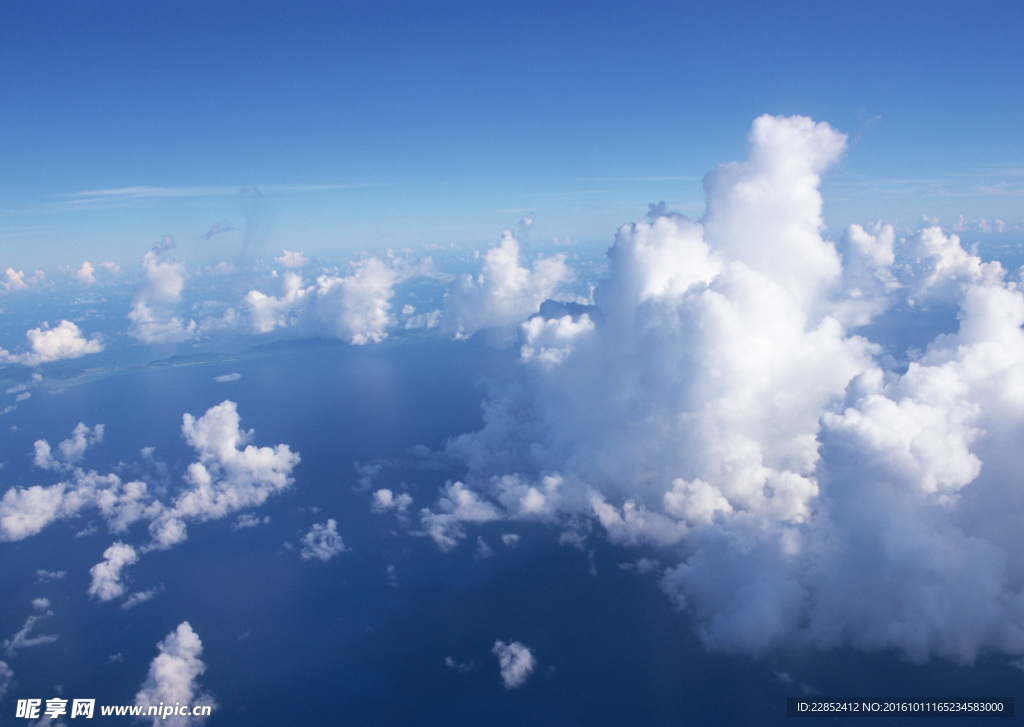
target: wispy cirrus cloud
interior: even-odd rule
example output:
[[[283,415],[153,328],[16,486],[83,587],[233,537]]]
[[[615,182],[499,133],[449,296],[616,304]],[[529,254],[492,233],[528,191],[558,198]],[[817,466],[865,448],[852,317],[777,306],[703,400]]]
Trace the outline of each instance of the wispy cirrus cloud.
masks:
[[[237,195],[251,189],[258,189],[262,192],[279,194],[330,191],[380,186],[375,183],[352,183],[348,184],[244,185],[186,186],[160,186],[142,185],[81,191],[60,195],[60,199],[69,205],[77,207],[100,207],[124,205],[144,200],[179,199],[205,197],[228,197]]]

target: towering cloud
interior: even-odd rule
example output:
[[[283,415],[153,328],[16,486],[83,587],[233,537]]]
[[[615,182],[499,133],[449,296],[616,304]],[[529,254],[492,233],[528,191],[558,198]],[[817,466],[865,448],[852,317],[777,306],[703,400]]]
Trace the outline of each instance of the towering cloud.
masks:
[[[164,253],[175,246],[171,238],[164,238],[163,242],[155,244],[143,257],[141,263],[141,279],[135,291],[131,312],[127,315],[131,322],[130,333],[143,343],[176,343],[191,339],[195,335],[196,325],[194,321],[184,322],[173,314],[175,306],[180,300],[185,280],[185,264],[167,259]]]
[[[135,698],[135,704],[145,708],[163,706],[172,708],[179,704],[191,710],[197,706],[217,707],[212,695],[202,691],[197,679],[206,671],[206,665],[201,659],[203,648],[202,641],[186,620],[156,645],[160,653],[151,662],[147,678]],[[183,727],[202,724],[206,718],[167,713],[152,717],[152,724],[173,727]]]
[[[465,537],[465,523],[507,518],[545,519],[572,528],[582,514],[595,519],[614,543],[663,545],[677,560],[662,579],[666,593],[694,616],[702,639],[713,649],[758,653],[783,643],[896,649],[917,660],[937,655],[968,663],[985,649],[1024,654],[1024,531],[1016,525],[1024,508],[1012,454],[1024,430],[1024,297],[997,263],[985,263],[935,227],[899,240],[892,228],[853,226],[838,246],[822,238],[820,176],[841,155],[846,138],[824,123],[766,116],[754,121],[748,160],[722,166],[706,176],[707,212],[701,221],[666,214],[620,228],[610,251],[610,276],[595,289],[595,307],[530,318],[520,325],[522,376],[488,402],[482,430],[450,440],[448,450],[468,464],[467,482],[448,485],[437,505],[421,513],[421,524],[443,549]],[[959,309],[958,320],[921,350],[905,342],[902,333],[923,312]],[[504,306],[506,324],[538,309]],[[522,283],[492,284],[491,290],[526,290]],[[485,275],[466,290],[487,290]],[[481,301],[517,298],[480,293]],[[495,261],[511,257],[511,244]]]
[[[118,542],[109,547],[103,554],[105,560],[90,569],[92,580],[89,590],[90,595],[94,596],[101,602],[112,600],[123,595],[126,589],[121,580],[123,569],[137,562],[138,556],[133,546]]]

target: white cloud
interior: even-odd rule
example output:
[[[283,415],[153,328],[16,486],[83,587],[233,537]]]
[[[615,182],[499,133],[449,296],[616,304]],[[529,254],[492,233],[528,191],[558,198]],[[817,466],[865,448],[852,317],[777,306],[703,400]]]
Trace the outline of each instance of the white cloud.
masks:
[[[6,662],[0,661],[0,702],[4,698],[14,682],[14,672]]]
[[[536,667],[536,660],[530,648],[517,641],[505,642],[497,639],[492,649],[492,653],[498,658],[501,675],[505,688],[510,689],[517,688],[523,685]]]
[[[329,519],[324,523],[315,523],[302,539],[302,548],[299,554],[303,560],[317,559],[324,562],[347,550],[340,535],[337,531],[337,522],[333,519]]]
[[[104,560],[94,566],[90,570],[92,581],[88,591],[90,595],[94,596],[101,602],[109,601],[124,595],[126,589],[121,580],[123,570],[128,566],[137,562],[138,556],[135,550],[132,546],[119,541],[107,548],[103,555]]]
[[[211,695],[201,690],[197,680],[206,671],[206,665],[201,659],[203,651],[203,643],[186,620],[156,645],[160,653],[151,662],[148,675],[135,697],[135,704],[147,708],[151,706],[180,704],[191,708],[200,705],[209,706],[216,710],[217,705]],[[205,717],[171,716],[165,718],[158,716],[151,718],[154,726],[182,727],[203,724]]]
[[[304,267],[308,262],[301,251],[293,251],[283,250],[282,255],[274,260],[284,267],[293,268]]]
[[[96,282],[96,279],[94,275],[95,269],[89,261],[84,261],[79,269],[75,273],[75,278],[80,282],[86,284],[92,284]]]
[[[190,414],[184,414],[182,430],[186,440],[199,454],[199,460],[189,465],[185,479],[189,487],[177,496],[171,506],[164,509],[150,525],[156,546],[168,547],[185,539],[185,522],[219,519],[238,511],[259,506],[270,496],[287,488],[293,482],[292,471],[299,461],[299,453],[293,453],[287,445],[279,444],[274,447],[258,447],[248,444],[254,432],[240,430],[240,419],[235,402],[227,400],[209,409],[199,419]]]
[[[121,605],[122,609],[127,610],[135,607],[150,600],[163,591],[163,587],[159,586],[150,588],[144,591],[132,592]]]
[[[243,376],[239,373],[231,373],[229,374],[219,375],[213,378],[215,382],[222,383],[227,383],[239,380]]]
[[[44,599],[36,599],[36,601],[47,601],[41,609],[34,600],[33,605],[40,613],[29,616],[20,630],[10,639],[4,640],[5,655],[9,657],[16,656],[19,649],[30,648],[44,645],[55,642],[59,637],[53,634],[31,635],[37,624],[53,614],[49,609],[49,602]]]
[[[59,571],[37,570],[36,573],[37,581],[43,582],[53,580],[58,580],[64,578],[66,575],[66,571]]]
[[[261,524],[268,524],[270,521],[270,516],[258,517],[250,513],[241,513],[231,527],[236,530],[245,529],[256,527]]]
[[[0,280],[0,290],[7,292],[27,290],[40,285],[45,282],[45,274],[40,270],[36,270],[34,274],[31,278],[26,278],[24,271],[17,271],[12,268],[7,268],[4,275]]]
[[[37,366],[44,363],[77,358],[102,351],[104,346],[99,336],[95,335],[90,339],[85,339],[77,325],[70,321],[62,320],[56,327],[50,328],[45,324],[39,328],[31,329],[25,333],[29,343],[30,351],[26,353],[14,354],[0,348],[0,361],[22,364],[28,366]]]
[[[461,482],[454,482],[446,485],[442,490],[442,496],[437,503],[435,511],[426,508],[421,511],[420,516],[422,528],[442,550],[450,550],[465,536],[463,522],[482,523],[498,519],[502,516],[494,505],[481,499]]]
[[[88,447],[102,440],[105,426],[99,424],[91,428],[79,422],[70,438],[59,443],[56,456],[48,442],[39,439],[35,443],[34,463],[39,467],[63,473],[69,479],[50,486],[35,485],[25,488],[10,488],[0,499],[0,541],[16,541],[36,534],[55,520],[73,517],[85,508],[94,507],[106,518],[111,532],[123,532],[132,523],[144,517],[152,517],[154,505],[143,481],[124,482],[114,474],[105,475],[75,467]]]
[[[185,281],[185,263],[165,259],[164,253],[175,246],[169,238],[164,238],[163,242],[155,244],[141,259],[141,279],[136,288],[128,317],[131,322],[130,333],[142,343],[176,343],[189,340],[197,334],[196,321],[185,322],[173,314],[174,308],[180,300]]]
[[[289,329],[309,335],[328,335],[358,345],[384,340],[397,321],[391,313],[391,301],[396,283],[425,272],[430,265],[410,266],[404,259],[391,256],[385,260],[372,257],[353,263],[351,275],[343,276],[324,274],[318,276],[313,284],[305,285],[300,274],[288,270],[282,277],[281,296],[275,297],[252,289],[245,297],[251,330],[256,333],[268,333],[277,329]]]
[[[58,454],[54,455],[51,447],[46,440],[37,440],[34,444],[34,462],[35,466],[45,469],[55,470],[68,469],[80,462],[86,451],[90,446],[102,442],[105,429],[104,424],[97,424],[91,429],[80,421],[73,431],[70,438],[62,441],[58,445]]]
[[[841,155],[846,137],[811,119],[761,117],[753,125],[749,160],[721,166],[706,177],[707,213],[699,222],[669,214],[620,228],[609,254],[610,268],[585,312],[532,317],[519,328],[522,364],[515,378],[487,401],[481,430],[452,439],[446,448],[469,468],[464,482],[444,487],[437,506],[421,512],[422,527],[443,550],[455,547],[469,523],[533,518],[559,524],[566,542],[582,543],[588,523],[597,523],[607,539],[623,544],[646,543],[686,556],[665,572],[662,588],[692,616],[707,647],[756,654],[781,645],[894,649],[916,660],[937,656],[968,663],[987,650],[1024,655],[1024,535],[1017,459],[1024,423],[1024,295],[999,264],[982,260],[936,226],[901,238],[888,226],[850,227],[838,247],[824,238],[819,177]],[[916,350],[904,338],[936,328],[935,318],[953,307],[944,332]],[[507,244],[492,264],[514,281],[525,279]],[[478,310],[487,309],[484,277],[465,283]],[[526,283],[494,284],[493,289],[522,290]]]
[[[26,488],[10,488],[0,500],[0,534],[4,541],[17,541],[36,534],[52,521],[65,514],[63,507],[64,484],[49,487],[33,486]]]
[[[400,513],[404,513],[408,507],[412,502],[412,497],[406,493],[400,493],[396,494],[390,489],[382,488],[374,491],[371,509],[375,512],[382,512],[393,509]]]
[[[520,266],[520,244],[510,231],[505,231],[499,245],[487,251],[484,256],[481,271],[475,278],[469,275],[462,275],[453,282],[448,292],[441,320],[442,331],[457,338],[467,338],[484,329],[493,329],[496,335],[510,337],[518,325],[538,311],[541,303],[552,295],[560,284],[570,281],[573,275],[565,262],[564,254],[535,260],[531,268]]]

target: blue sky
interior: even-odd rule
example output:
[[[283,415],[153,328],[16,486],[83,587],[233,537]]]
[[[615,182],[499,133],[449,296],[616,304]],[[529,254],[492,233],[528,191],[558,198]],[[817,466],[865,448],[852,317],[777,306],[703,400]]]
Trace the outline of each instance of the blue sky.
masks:
[[[211,252],[197,241],[215,221],[228,220],[241,233],[247,215],[240,188],[259,187],[273,218],[269,233],[279,247],[343,251],[435,243],[486,244],[526,213],[537,215],[536,235],[609,243],[609,231],[661,200],[694,217],[704,212],[700,178],[719,162],[743,158],[748,124],[761,113],[809,115],[847,133],[855,141],[828,181],[826,219],[839,232],[850,222],[886,221],[914,227],[925,214],[951,226],[959,217],[1021,223],[1021,54],[1016,41],[1024,16],[1019,2],[697,3],[126,3],[7,2],[0,11],[0,123],[5,151],[0,180],[0,247],[8,264],[31,267],[101,258],[129,261],[162,235],[172,235],[189,255]],[[127,189],[132,193],[91,196],[82,193]]]

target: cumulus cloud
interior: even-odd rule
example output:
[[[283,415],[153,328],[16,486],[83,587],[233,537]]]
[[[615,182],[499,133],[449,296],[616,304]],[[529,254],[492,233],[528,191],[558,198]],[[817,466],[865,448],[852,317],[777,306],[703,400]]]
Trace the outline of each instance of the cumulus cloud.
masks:
[[[186,522],[219,519],[241,510],[259,506],[272,495],[285,489],[293,482],[292,471],[299,461],[299,456],[283,443],[272,447],[257,447],[249,443],[253,435],[252,430],[242,430],[236,403],[228,400],[209,409],[201,418],[186,413],[183,418],[182,432],[187,442],[197,451],[199,459],[188,466],[185,478],[188,487],[150,523],[150,531],[158,547],[169,547],[186,538]]]
[[[89,446],[102,442],[105,429],[104,424],[97,424],[91,429],[80,421],[73,431],[71,437],[58,443],[58,452],[54,454],[50,445],[46,440],[37,440],[34,444],[34,464],[38,467],[52,470],[69,469],[80,462]]]
[[[10,488],[0,499],[0,541],[16,541],[35,535],[54,521],[71,518],[85,510],[95,509],[105,518],[110,532],[123,533],[137,521],[148,522],[152,543],[141,551],[119,542],[104,553],[104,560],[90,571],[94,577],[89,592],[104,601],[123,596],[126,590],[120,580],[122,569],[137,560],[139,552],[155,548],[168,548],[187,539],[187,524],[221,518],[261,505],[268,497],[287,488],[293,482],[292,472],[300,457],[284,444],[262,448],[249,444],[254,432],[240,429],[240,420],[235,403],[226,400],[198,418],[185,413],[181,430],[187,442],[197,451],[198,460],[190,464],[183,479],[186,486],[169,501],[159,499],[143,480],[123,481],[115,474],[104,475],[75,466],[88,446],[103,437],[102,424],[91,429],[80,423],[71,438],[60,443],[57,455],[43,439],[36,443],[36,464],[65,474],[66,479],[53,485]]]
[[[517,641],[505,642],[497,639],[492,649],[492,653],[498,658],[501,675],[505,688],[510,689],[517,688],[523,685],[536,667],[536,660],[530,648]]]
[[[317,559],[325,563],[347,549],[337,531],[337,521],[329,518],[325,523],[315,523],[302,539],[302,548],[299,554],[303,560]]]
[[[96,279],[94,275],[95,269],[89,261],[84,261],[79,269],[75,273],[75,278],[80,282],[86,284],[91,284],[96,282]]]
[[[127,315],[131,322],[130,333],[142,343],[176,343],[192,339],[196,334],[196,323],[192,320],[186,322],[174,315],[175,305],[180,302],[185,280],[185,264],[167,259],[164,253],[174,247],[173,241],[165,237],[162,242],[156,244],[141,259],[141,278],[134,293],[131,312]]]
[[[309,335],[325,335],[345,340],[355,345],[380,342],[388,336],[388,330],[398,324],[391,312],[391,300],[397,283],[424,272],[430,262],[414,267],[402,258],[391,256],[384,260],[372,256],[352,264],[352,272],[346,276],[323,274],[308,286],[297,272],[289,271],[282,276],[280,296],[269,295],[253,289],[245,297],[251,331],[257,333],[268,333],[278,329],[288,329]]]
[[[151,706],[180,704],[192,708],[196,706],[208,706],[216,710],[217,705],[212,696],[201,689],[197,679],[206,671],[206,665],[202,660],[203,648],[202,641],[186,620],[157,644],[158,654],[151,662],[148,675],[135,697],[135,704],[147,708]],[[170,727],[183,727],[205,723],[205,717],[185,717],[178,715],[172,715],[165,718],[161,716],[152,717],[153,726],[166,725]]]
[[[499,519],[500,513],[494,505],[480,498],[476,493],[469,489],[461,482],[446,484],[435,510],[422,509],[420,519],[424,532],[431,537],[442,550],[450,550],[465,536],[464,522],[481,523]]]
[[[99,336],[95,335],[90,339],[85,339],[77,325],[71,321],[63,320],[55,327],[51,328],[46,324],[38,328],[30,329],[26,334],[30,351],[16,355],[0,348],[0,362],[17,363],[27,366],[37,366],[44,363],[77,358],[102,351],[104,346]]]
[[[520,244],[509,230],[505,232],[499,245],[489,250],[484,254],[480,273],[476,276],[462,275],[453,282],[445,300],[445,307],[441,317],[441,328],[443,332],[456,338],[467,338],[479,331],[491,328],[500,337],[511,337],[519,324],[538,311],[541,303],[552,296],[558,286],[572,279],[572,272],[566,264],[564,254],[535,260],[530,268],[520,265]]]
[[[88,591],[90,595],[94,596],[101,602],[109,601],[123,596],[126,589],[121,580],[123,569],[137,562],[138,555],[133,547],[119,541],[107,548],[103,555],[104,560],[94,566],[90,570],[92,581]]]
[[[17,271],[12,268],[7,268],[4,275],[0,280],[0,290],[7,292],[27,290],[37,286],[45,282],[45,274],[40,270],[36,270],[32,277],[26,278],[24,271]]]
[[[371,509],[375,512],[383,512],[389,510],[394,510],[403,514],[412,502],[412,497],[406,493],[395,493],[391,490],[386,488],[382,488],[374,491]]]
[[[706,176],[707,212],[699,221],[653,208],[650,219],[621,227],[609,252],[609,275],[595,288],[592,307],[538,314],[524,304],[517,317],[521,362],[516,379],[490,397],[481,430],[451,440],[446,448],[469,468],[464,482],[445,485],[435,506],[420,511],[422,528],[444,550],[456,546],[472,522],[536,518],[559,525],[567,542],[579,542],[591,521],[614,543],[659,545],[671,562],[661,582],[666,593],[693,616],[703,642],[712,649],[751,653],[796,646],[896,649],[913,660],[939,656],[968,663],[984,651],[1024,654],[1024,530],[1015,454],[1024,431],[1024,294],[999,265],[964,249],[957,237],[932,226],[901,238],[887,225],[852,226],[837,244],[823,238],[821,175],[842,156],[846,136],[809,118],[762,117],[753,122],[748,160],[721,166]],[[505,270],[512,281],[525,279],[508,242],[484,266]],[[902,339],[932,330],[917,321],[947,312],[949,319],[918,346]],[[465,283],[477,310],[487,310],[484,275]],[[493,289],[523,290],[528,285],[494,283]]]
[[[274,260],[285,268],[294,268],[303,267],[309,262],[301,251],[293,251],[283,250],[282,255]]]

